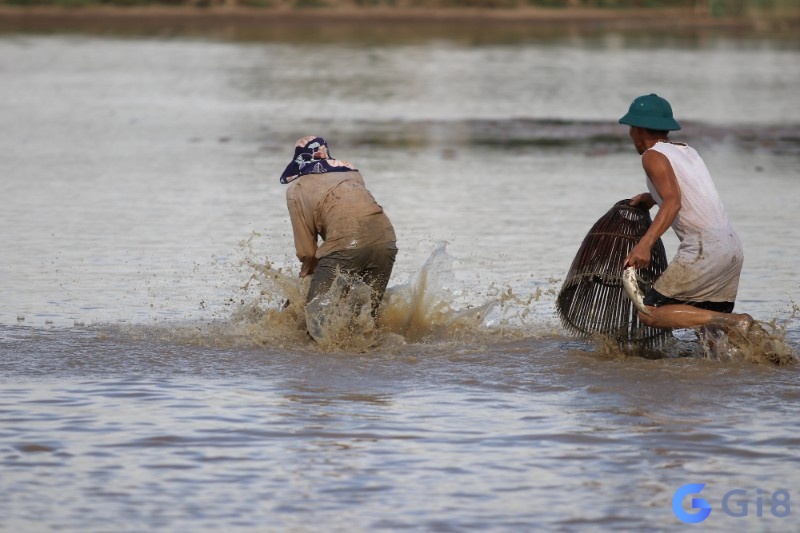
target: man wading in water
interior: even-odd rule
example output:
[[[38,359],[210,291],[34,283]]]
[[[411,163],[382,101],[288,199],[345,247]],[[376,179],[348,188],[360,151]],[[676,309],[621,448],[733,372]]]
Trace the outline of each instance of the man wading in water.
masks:
[[[371,309],[373,317],[377,317],[377,309],[387,287],[397,253],[395,232],[387,216],[367,189],[359,171],[346,161],[332,159],[326,142],[322,137],[309,136],[296,141],[294,157],[280,177],[281,184],[289,184],[286,194],[297,256],[302,263],[300,277],[312,276],[306,303],[310,302],[328,291],[340,273],[363,282],[371,288]],[[318,236],[324,241],[319,247]]]
[[[653,94],[637,97],[619,123],[630,126],[630,136],[636,149],[641,156],[649,191],[633,197],[629,203],[649,208],[658,203],[659,210],[649,229],[626,258],[625,265],[640,268],[649,265],[652,246],[671,225],[680,241],[677,254],[643,299],[650,314],[639,312],[640,322],[653,327],[671,329],[700,327],[702,333],[714,329],[747,331],[754,321],[749,314],[732,314],[743,261],[742,245],[725,213],[723,205],[705,164],[696,151],[685,144],[671,142],[668,136],[670,131],[681,129],[667,100]]]

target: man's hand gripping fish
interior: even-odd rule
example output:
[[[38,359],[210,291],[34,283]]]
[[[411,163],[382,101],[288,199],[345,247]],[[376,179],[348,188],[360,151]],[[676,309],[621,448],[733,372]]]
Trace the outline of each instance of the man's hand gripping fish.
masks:
[[[628,297],[634,304],[637,309],[641,312],[649,315],[650,313],[644,303],[644,296],[640,288],[637,280],[636,269],[629,266],[623,270],[622,277],[622,284],[625,292]]]

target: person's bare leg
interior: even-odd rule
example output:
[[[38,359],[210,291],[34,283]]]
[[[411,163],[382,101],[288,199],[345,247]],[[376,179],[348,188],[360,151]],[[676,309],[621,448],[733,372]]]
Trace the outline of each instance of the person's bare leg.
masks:
[[[650,314],[639,313],[639,317],[642,323],[652,327],[668,329],[696,328],[702,326],[716,326],[728,331],[736,329],[746,333],[753,323],[753,319],[749,314],[725,313],[707,310],[684,304],[672,304],[659,307],[647,307]]]

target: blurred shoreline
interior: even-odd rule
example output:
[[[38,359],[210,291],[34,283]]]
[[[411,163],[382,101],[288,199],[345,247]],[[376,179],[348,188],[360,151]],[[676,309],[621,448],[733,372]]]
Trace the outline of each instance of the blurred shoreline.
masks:
[[[27,6],[0,4],[0,31],[28,31],[81,30],[90,27],[105,28],[172,28],[178,31],[184,27],[213,29],[223,27],[252,28],[354,25],[359,26],[454,26],[508,28],[573,29],[593,31],[639,31],[656,30],[660,32],[695,30],[716,30],[767,34],[781,33],[788,36],[800,29],[800,8],[776,11],[749,11],[735,16],[715,14],[690,8],[602,8],[580,7],[547,8],[541,7],[485,8],[453,7],[358,7],[349,5],[301,8],[284,6],[258,7],[235,5],[139,5],[133,6],[88,4],[71,6],[55,5],[39,5]]]

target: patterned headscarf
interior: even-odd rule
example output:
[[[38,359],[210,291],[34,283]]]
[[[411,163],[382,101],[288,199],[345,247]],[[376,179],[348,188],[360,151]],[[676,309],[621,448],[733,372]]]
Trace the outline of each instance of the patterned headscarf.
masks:
[[[345,172],[358,170],[346,161],[333,159],[329,152],[327,143],[322,137],[308,136],[298,140],[295,146],[294,158],[287,166],[280,178],[281,184],[287,184],[304,175],[331,172]]]

